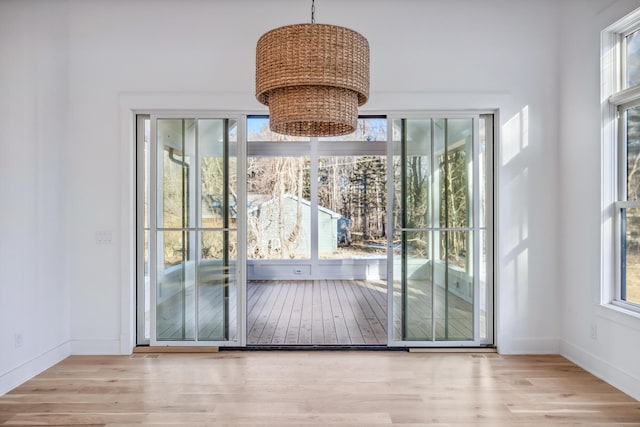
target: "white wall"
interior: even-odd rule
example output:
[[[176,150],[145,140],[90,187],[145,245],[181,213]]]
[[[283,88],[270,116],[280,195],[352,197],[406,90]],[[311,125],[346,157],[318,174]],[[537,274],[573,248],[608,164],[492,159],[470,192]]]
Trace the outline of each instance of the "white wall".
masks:
[[[640,6],[640,1],[634,0],[614,1],[604,5],[598,0],[572,0],[564,2],[562,42],[563,57],[561,78],[560,109],[562,121],[560,144],[561,226],[558,243],[561,249],[561,310],[563,330],[562,354],[609,382],[640,399],[640,319],[617,313],[599,306],[601,251],[600,235],[601,223],[601,161],[600,32],[613,23]]]
[[[70,339],[69,289],[65,275],[67,255],[64,250],[66,237],[63,210],[65,199],[62,172],[67,162],[64,152],[67,117],[67,64],[65,8],[54,4],[2,1],[0,5],[0,395],[70,354]]]
[[[130,109],[161,108],[262,110],[253,96],[255,43],[262,33],[277,26],[309,20],[309,4],[295,0],[191,1],[73,1],[24,2],[4,6],[3,15],[11,23],[34,8],[45,11],[35,15],[30,31],[68,32],[68,52],[51,60],[68,67],[66,77],[51,87],[62,93],[57,104],[46,103],[47,120],[68,114],[69,126],[62,153],[54,153],[56,179],[45,182],[62,192],[63,203],[55,202],[60,211],[55,224],[67,231],[59,236],[65,247],[61,262],[68,267],[68,277],[57,273],[60,289],[67,278],[70,288],[70,323],[73,353],[127,353],[133,341],[130,277],[133,257],[131,241],[132,215]],[[326,0],[316,5],[316,21],[348,26],[365,34],[371,45],[371,98],[363,112],[438,109],[499,109],[500,151],[497,159],[499,178],[499,242],[498,253],[499,295],[498,344],[503,353],[555,353],[560,349],[559,213],[558,162],[559,5],[556,1],[470,0],[385,1],[381,0]],[[23,82],[39,83],[32,60],[13,64]],[[68,25],[58,27],[45,12],[68,5]],[[10,36],[23,34],[27,43],[36,43],[36,35],[13,24],[8,30]],[[96,245],[95,231],[113,231],[112,245]],[[25,183],[24,205],[34,204],[38,189]],[[25,101],[18,90],[1,102],[8,108]],[[29,131],[24,120],[15,123],[13,132],[18,135]],[[24,258],[15,257],[15,267],[22,272],[30,267]],[[26,222],[21,210],[10,208],[11,217]],[[34,142],[23,150],[52,150],[51,146],[40,147]],[[25,171],[19,171],[20,178],[36,179]],[[36,317],[39,324],[48,322],[49,315]],[[25,223],[21,231],[31,233]]]
[[[317,5],[316,21],[349,26],[363,33],[371,42],[371,99],[365,110],[499,108],[502,133],[500,164],[499,343],[502,352],[559,352],[558,211],[558,139],[557,101],[559,58],[557,44],[559,8],[554,0],[530,2],[505,0],[469,1],[351,1],[327,0]],[[73,350],[78,353],[127,352],[132,334],[122,316],[131,312],[126,271],[131,271],[128,235],[131,225],[126,212],[130,201],[128,181],[130,142],[122,128],[128,126],[127,108],[162,107],[260,110],[253,96],[255,43],[262,33],[279,25],[309,21],[309,5],[293,0],[270,1],[246,0],[241,2],[219,1],[168,1],[151,3],[144,1],[114,2],[81,1],[71,3],[69,22],[69,112],[72,124],[66,152],[71,161],[65,165],[68,201],[64,217],[70,230],[68,256],[74,261],[70,271]],[[95,245],[94,236],[97,230],[114,230],[113,246]]]

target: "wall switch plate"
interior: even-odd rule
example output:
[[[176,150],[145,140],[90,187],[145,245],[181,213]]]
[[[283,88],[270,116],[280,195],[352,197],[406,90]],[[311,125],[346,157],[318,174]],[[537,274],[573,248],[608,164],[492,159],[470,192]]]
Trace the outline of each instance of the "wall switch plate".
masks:
[[[112,231],[108,230],[105,230],[101,231],[96,231],[95,237],[96,241],[96,244],[103,245],[108,245],[112,244],[113,239],[113,235]]]
[[[23,334],[21,333],[16,333],[14,336],[14,340],[15,348],[19,348],[23,346]]]

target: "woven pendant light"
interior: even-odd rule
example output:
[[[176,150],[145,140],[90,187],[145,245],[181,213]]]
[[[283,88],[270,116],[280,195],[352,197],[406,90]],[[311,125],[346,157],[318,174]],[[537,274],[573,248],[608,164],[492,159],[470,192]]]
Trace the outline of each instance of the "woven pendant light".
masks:
[[[271,130],[282,134],[300,136],[336,136],[354,132],[357,126],[358,108],[369,99],[369,46],[367,40],[360,34],[344,27],[315,23],[314,6],[312,1],[312,23],[283,26],[267,32],[258,40],[256,52],[256,99],[269,108]]]

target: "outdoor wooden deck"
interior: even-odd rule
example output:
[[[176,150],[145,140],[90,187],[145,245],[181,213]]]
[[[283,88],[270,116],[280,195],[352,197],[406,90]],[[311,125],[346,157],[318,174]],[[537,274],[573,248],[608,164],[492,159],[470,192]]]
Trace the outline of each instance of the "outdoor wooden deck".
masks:
[[[313,281],[256,281],[248,283],[247,319],[247,344],[254,345],[360,345],[366,344],[386,345],[387,341],[387,295],[385,282],[378,281],[317,280]]]

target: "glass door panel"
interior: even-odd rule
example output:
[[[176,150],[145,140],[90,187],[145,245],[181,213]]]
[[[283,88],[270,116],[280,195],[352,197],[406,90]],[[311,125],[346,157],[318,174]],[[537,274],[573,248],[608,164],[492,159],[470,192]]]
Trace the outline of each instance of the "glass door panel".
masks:
[[[402,250],[404,254],[402,269],[406,276],[403,281],[404,285],[404,338],[408,340],[433,340],[433,302],[434,294],[433,271],[431,267],[432,252],[431,250],[432,232],[421,230],[403,232],[403,241]]]
[[[151,319],[151,345],[178,345],[186,343],[190,345],[236,342],[238,325],[236,305],[238,297],[237,256],[237,222],[238,214],[237,191],[237,121],[229,119],[197,118],[168,118],[151,116],[151,127],[154,152],[150,154],[156,173],[149,173],[152,177],[152,221],[148,233],[152,255],[151,291],[155,304]]]
[[[185,228],[194,226],[195,202],[194,204],[195,186],[194,170],[191,166],[195,151],[195,119],[157,119],[157,170],[158,174],[157,181],[157,223],[160,228]]]
[[[434,308],[436,320],[436,340],[443,341],[461,341],[474,339],[474,288],[472,278],[467,271],[474,271],[471,265],[472,261],[467,259],[466,255],[469,251],[470,243],[472,239],[470,231],[442,231],[436,232],[440,245],[440,255],[436,260],[434,268],[435,286]]]
[[[432,148],[431,134],[432,129],[430,121],[417,121],[404,121],[404,132],[407,136],[404,146],[404,157],[401,167],[402,171],[401,193],[399,197],[403,198],[404,205],[402,222],[403,228],[414,229],[423,229],[432,226],[433,220],[433,204],[431,199],[432,189]]]
[[[193,242],[194,233],[186,231],[161,231],[156,234],[158,261],[157,259],[156,288],[156,334],[157,340],[193,340],[195,336],[195,270],[193,246],[189,244]]]
[[[433,184],[435,197],[433,201],[434,209],[438,219],[438,228],[468,228],[473,226],[473,212],[472,208],[473,196],[473,147],[472,143],[473,125],[472,119],[439,119],[434,121],[434,155],[436,163]]]
[[[480,184],[487,186],[486,163],[485,149],[487,132],[483,133],[482,147],[480,151],[479,116],[470,117],[397,119],[392,122],[392,146],[389,154],[393,160],[394,193],[391,217],[394,223],[394,233],[390,241],[394,255],[391,263],[393,328],[389,336],[391,345],[480,345],[480,305],[484,314],[483,343],[488,338],[486,297],[480,304],[479,291],[487,293],[487,237],[485,221],[488,215],[486,208],[487,188],[480,189]]]
[[[201,254],[198,265],[198,338],[202,341],[211,341],[234,340],[236,336],[236,320],[231,314],[231,308],[237,294],[237,282],[234,268],[230,268],[231,263],[235,264],[236,254],[235,243],[231,248],[230,242],[237,242],[236,232],[220,231],[201,231]],[[226,246],[228,250],[224,250]]]
[[[235,338],[235,321],[230,318],[230,302],[236,294],[231,259],[237,257],[230,253],[235,249],[236,233],[230,233],[229,229],[235,229],[237,222],[237,198],[235,173],[236,159],[230,155],[230,142],[233,138],[229,131],[236,128],[235,121],[214,119],[199,119],[198,124],[198,144],[200,199],[199,221],[200,231],[198,241],[200,245],[198,264],[198,338],[202,341],[221,341]]]
[[[157,151],[156,210],[158,229],[154,235],[156,243],[156,318],[156,339],[161,341],[170,340],[193,340],[195,336],[195,246],[194,233],[188,229],[194,226],[195,190],[195,179],[192,164],[195,154],[195,119],[157,119]]]

